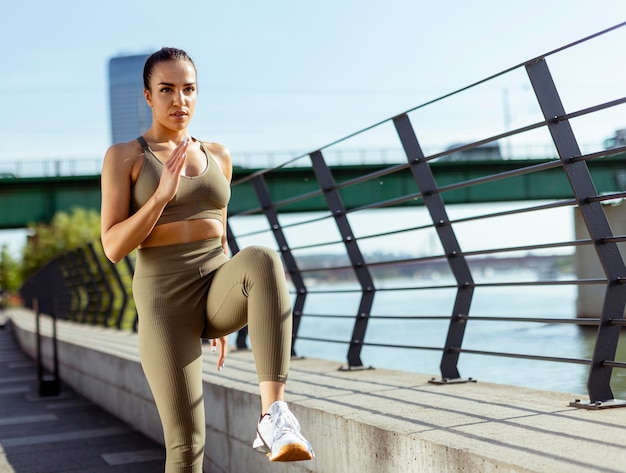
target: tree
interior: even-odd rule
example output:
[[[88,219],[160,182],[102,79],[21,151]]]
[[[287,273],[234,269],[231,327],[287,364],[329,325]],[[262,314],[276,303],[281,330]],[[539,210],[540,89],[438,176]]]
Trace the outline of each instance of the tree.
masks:
[[[8,245],[4,244],[0,250],[0,293],[5,295],[16,293],[21,284],[20,264],[11,256]]]
[[[75,207],[69,214],[65,212],[56,212],[50,224],[29,224],[29,236],[23,251],[22,272],[24,281],[53,259],[90,241],[100,238],[100,217],[98,211]]]

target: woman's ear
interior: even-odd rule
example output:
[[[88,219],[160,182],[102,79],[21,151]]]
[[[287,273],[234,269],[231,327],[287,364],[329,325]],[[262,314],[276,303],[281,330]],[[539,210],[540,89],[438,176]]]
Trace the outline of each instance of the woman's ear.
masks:
[[[148,106],[152,108],[151,93],[149,89],[145,89],[144,87],[144,96],[148,105]]]

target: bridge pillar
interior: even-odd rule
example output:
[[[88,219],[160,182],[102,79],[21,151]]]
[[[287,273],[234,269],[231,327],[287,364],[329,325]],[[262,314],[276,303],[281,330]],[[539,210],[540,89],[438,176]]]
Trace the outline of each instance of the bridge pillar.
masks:
[[[606,284],[585,284],[579,286],[576,307],[577,317],[588,318],[600,318],[602,307],[606,292]],[[576,246],[575,255],[575,263],[577,279],[592,279],[605,277],[593,246]],[[608,203],[602,205],[614,235],[626,235],[626,202],[622,201],[616,204]],[[574,210],[575,236],[576,240],[586,239],[590,237],[580,211],[577,206]],[[617,244],[623,257],[626,257],[626,242]],[[626,318],[626,309],[622,315]]]

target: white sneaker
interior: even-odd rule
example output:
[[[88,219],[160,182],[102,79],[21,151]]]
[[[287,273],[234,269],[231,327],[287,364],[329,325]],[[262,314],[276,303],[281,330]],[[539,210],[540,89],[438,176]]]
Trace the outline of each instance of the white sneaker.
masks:
[[[260,418],[257,428],[257,434],[253,444],[254,449],[267,455],[271,461],[280,461],[285,462],[305,460],[310,460],[315,457],[311,444],[300,433],[300,424],[284,401],[276,401],[270,407],[267,413]]]

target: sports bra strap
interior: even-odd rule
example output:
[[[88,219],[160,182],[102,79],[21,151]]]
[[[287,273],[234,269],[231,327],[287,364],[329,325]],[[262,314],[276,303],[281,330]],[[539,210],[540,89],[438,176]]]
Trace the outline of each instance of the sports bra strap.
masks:
[[[142,135],[137,138],[137,140],[140,144],[145,151],[148,147],[148,144]]]

